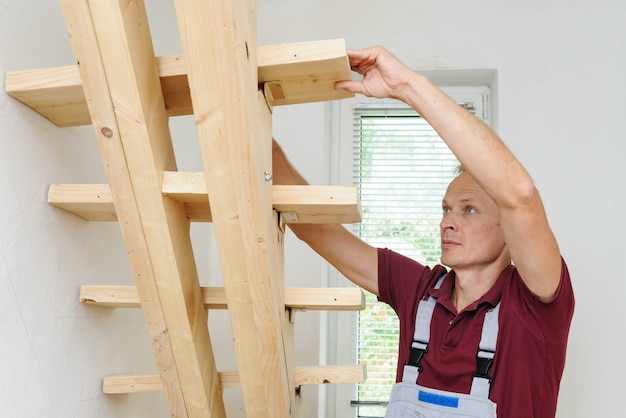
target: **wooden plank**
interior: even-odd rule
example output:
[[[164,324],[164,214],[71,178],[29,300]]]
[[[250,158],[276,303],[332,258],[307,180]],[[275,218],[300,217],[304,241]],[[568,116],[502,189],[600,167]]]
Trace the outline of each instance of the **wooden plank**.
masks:
[[[336,384],[351,383],[360,383],[366,380],[366,365],[354,365],[352,366],[323,366],[303,368],[296,368],[296,385],[302,385]]]
[[[271,82],[275,85],[279,84],[284,96],[273,100],[273,105],[282,105],[343,99],[354,95],[344,91],[334,90],[333,85],[337,81],[351,78],[344,39],[329,40],[262,46],[258,48],[259,67],[258,71],[259,83]],[[32,108],[58,126],[74,126],[91,124],[91,119],[88,110],[77,65],[60,67],[8,72],[5,77],[5,88],[8,94]],[[193,113],[186,67],[184,57],[180,55],[157,57],[157,66],[168,116],[188,115]]]
[[[274,209],[282,213],[287,223],[356,223],[361,221],[360,203],[356,187],[350,186],[274,185],[272,189],[272,204]],[[52,184],[49,190],[48,202],[55,206],[75,214],[90,221],[117,221],[112,195],[108,184]],[[204,173],[166,172],[163,178],[163,193],[170,198],[183,203],[188,220],[198,222],[208,222],[212,221]]]
[[[346,223],[356,223],[361,222],[361,211],[357,188],[352,186],[316,186],[276,185],[273,189],[272,197],[274,209],[280,212],[286,223],[307,223],[311,224]]]
[[[271,200],[271,181],[266,180],[264,173],[271,172],[271,115],[264,98],[259,92],[256,28],[256,5],[254,0],[236,0],[215,2],[203,0],[175,0],[181,42],[185,58],[194,112],[218,249],[247,418],[289,418],[295,403],[295,390],[284,338],[284,270],[282,264],[283,238]]]
[[[274,106],[341,99],[354,96],[349,93],[334,90],[335,81],[351,79],[350,66],[343,40],[331,40],[329,41],[304,42],[288,44],[272,45],[259,49],[258,53],[259,67],[259,82],[273,83],[280,92],[278,95],[273,88],[271,104]]]
[[[363,292],[360,288],[325,288],[321,289],[315,288],[287,288],[285,296],[286,300],[286,307],[298,310],[326,310],[341,311],[345,310],[352,311],[365,309],[365,296]]]
[[[90,221],[118,221],[118,217],[114,203],[114,199],[110,189],[115,186],[107,184],[52,184],[48,193],[48,202],[53,205]]]
[[[361,221],[360,203],[357,188],[352,186],[274,185],[272,189],[272,200],[273,208],[283,214],[286,222],[291,223],[355,223]],[[204,173],[180,172],[165,172],[163,179],[163,193],[174,199],[187,203],[201,204],[209,201],[206,189],[206,181]]]
[[[82,83],[89,103],[97,103],[89,108],[99,140],[116,209],[132,208],[132,218],[120,218],[120,223],[134,273],[143,310],[152,340],[162,383],[166,390],[171,415],[177,417],[226,416],[207,328],[207,318],[202,299],[183,205],[163,197],[160,187],[163,170],[176,170],[165,109],[144,4],[139,0],[103,2],[96,0],[64,0],[63,5],[76,57],[80,65]],[[141,252],[141,262],[134,263],[135,252]]]
[[[54,68],[27,70],[6,73],[5,80],[6,91],[10,95],[33,109],[58,126],[64,127],[90,124],[92,119],[87,104],[78,66],[74,65]]]
[[[366,369],[365,365],[352,365],[348,366],[332,366],[300,367],[295,369],[295,385],[341,384],[360,383],[366,380]],[[141,393],[162,391],[163,389],[159,375],[122,375],[120,376],[108,376],[103,379],[103,392],[106,394],[120,394]],[[218,377],[223,388],[239,388],[241,383],[237,372],[218,372]]]
[[[314,310],[353,311],[365,309],[365,296],[362,289],[351,287],[347,288],[285,288],[285,307],[289,309],[302,310]],[[79,298],[81,302],[93,305],[111,308],[140,308],[140,300],[135,286],[123,285],[85,285],[81,286]],[[225,291],[223,287],[201,287],[201,291],[205,309],[227,309]]]
[[[147,393],[163,391],[163,386],[159,375],[123,375],[121,376],[108,376],[103,378],[103,393],[109,394]],[[222,382],[218,372],[218,377]]]

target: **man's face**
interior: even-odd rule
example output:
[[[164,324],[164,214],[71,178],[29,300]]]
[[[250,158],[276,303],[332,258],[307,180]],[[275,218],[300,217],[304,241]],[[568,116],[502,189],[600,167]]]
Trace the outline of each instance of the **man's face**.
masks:
[[[495,203],[468,173],[464,172],[451,182],[443,199],[443,216],[440,224],[442,257],[441,262],[451,268],[472,268],[490,264],[496,261],[506,249],[499,221],[498,211]]]

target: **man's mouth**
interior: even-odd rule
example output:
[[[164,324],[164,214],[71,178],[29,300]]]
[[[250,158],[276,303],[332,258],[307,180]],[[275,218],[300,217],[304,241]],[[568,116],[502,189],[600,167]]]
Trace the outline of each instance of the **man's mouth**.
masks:
[[[441,245],[442,249],[446,249],[455,247],[460,245],[460,243],[458,241],[450,239],[444,239],[441,241]]]

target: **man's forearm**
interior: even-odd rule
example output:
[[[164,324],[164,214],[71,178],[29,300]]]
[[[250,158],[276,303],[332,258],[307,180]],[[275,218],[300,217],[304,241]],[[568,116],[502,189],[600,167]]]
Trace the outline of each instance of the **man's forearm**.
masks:
[[[273,138],[272,151],[272,169],[273,183],[279,185],[306,185],[308,183],[292,165],[287,158],[284,152],[278,143]]]
[[[298,238],[305,242],[315,251],[329,262],[350,280],[359,286],[373,293],[378,295],[377,268],[377,250],[359,239],[340,224],[295,224],[287,224]],[[274,139],[273,144],[273,178],[274,184],[292,184],[307,185],[306,181],[290,163],[278,143]]]

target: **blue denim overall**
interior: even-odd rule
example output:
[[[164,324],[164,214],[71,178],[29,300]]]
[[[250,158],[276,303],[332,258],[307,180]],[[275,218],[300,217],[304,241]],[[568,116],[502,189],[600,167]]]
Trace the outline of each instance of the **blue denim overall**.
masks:
[[[499,325],[498,320],[499,304],[485,315],[477,356],[477,370],[473,378],[470,394],[461,394],[426,388],[416,384],[419,373],[422,369],[420,364],[423,356],[428,350],[430,335],[430,323],[436,303],[436,299],[429,295],[429,299],[420,301],[416,315],[414,337],[411,346],[411,353],[409,361],[404,367],[402,381],[395,384],[392,390],[389,404],[386,411],[385,418],[451,418],[455,417],[476,418],[496,418],[496,404],[489,400],[490,383],[489,370],[494,360]],[[440,288],[444,275],[435,284],[435,289]]]

